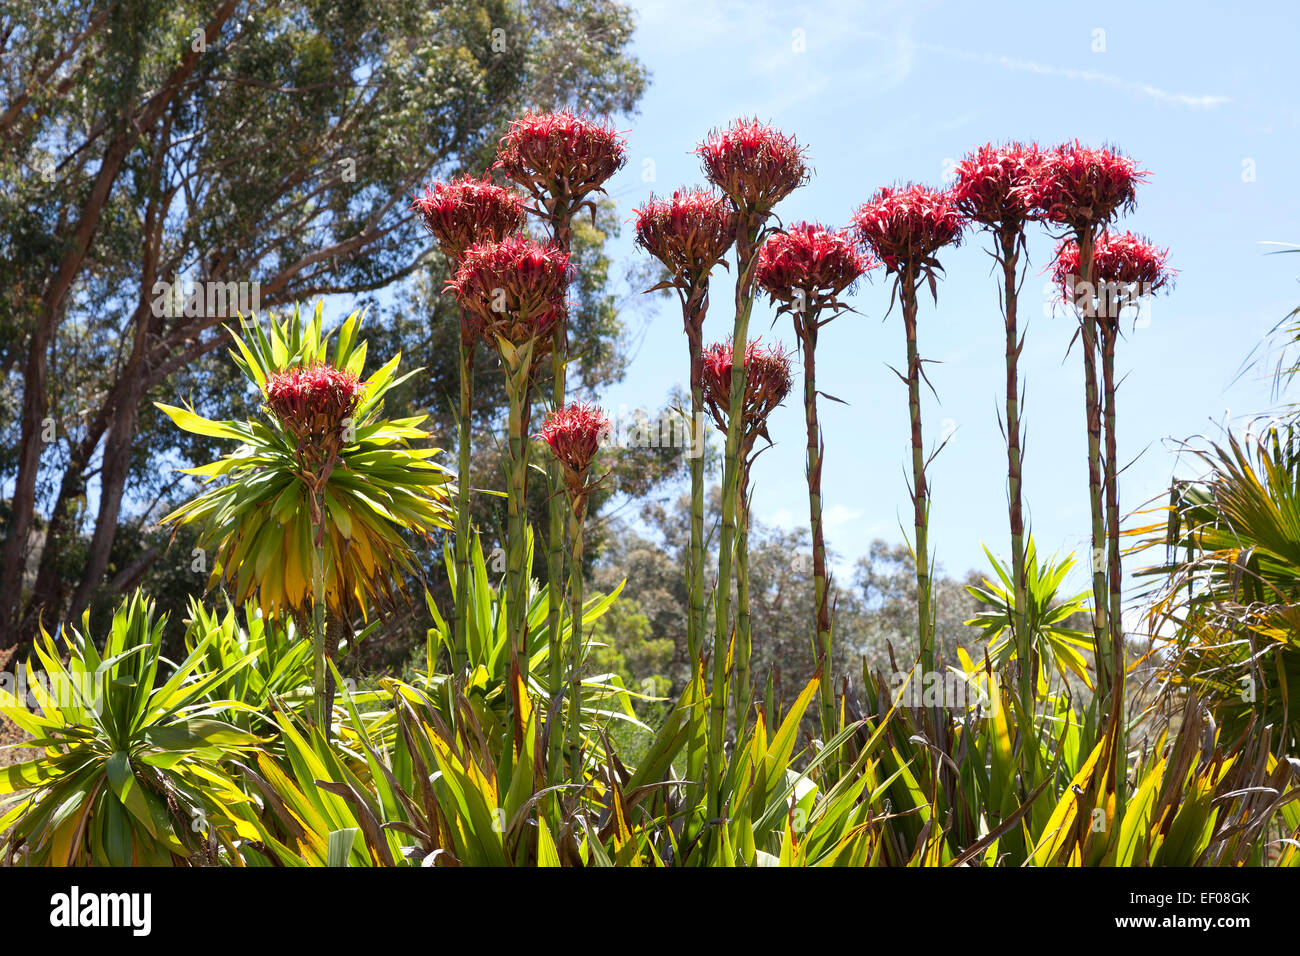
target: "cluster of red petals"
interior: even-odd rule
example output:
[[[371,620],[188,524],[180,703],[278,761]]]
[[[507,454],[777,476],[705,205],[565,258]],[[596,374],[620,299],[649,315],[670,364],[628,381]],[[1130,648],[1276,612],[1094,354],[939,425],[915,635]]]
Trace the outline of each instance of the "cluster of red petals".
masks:
[[[766,418],[788,395],[792,386],[790,353],[778,347],[766,347],[757,339],[748,343],[745,352],[745,384],[742,411],[745,432],[742,441],[746,448],[752,447],[755,436],[766,435]],[[702,385],[706,404],[719,430],[726,432],[730,408],[733,354],[733,343],[729,340],[708,346],[703,353]]]
[[[516,346],[534,339],[538,340],[537,354],[544,352],[549,342],[549,334],[563,314],[570,273],[569,255],[554,246],[513,234],[500,242],[478,243],[468,248],[454,277],[447,284],[472,317],[474,334],[494,347],[501,338]]]
[[[1070,226],[1076,230],[1087,229],[1110,222],[1118,213],[1132,206],[1136,196],[1136,186],[1145,180],[1147,172],[1140,169],[1135,161],[1113,150],[1086,148],[1076,141],[1058,147],[1044,154],[1027,195],[1044,219]]]
[[[418,214],[445,254],[454,261],[461,259],[468,248],[478,241],[500,241],[520,228],[524,217],[523,198],[512,190],[496,185],[486,178],[479,180],[467,175],[446,183],[434,183],[414,198],[411,208]]]
[[[735,215],[724,198],[705,190],[676,190],[669,199],[651,199],[636,210],[636,242],[662,262],[677,282],[692,286],[706,278],[713,267],[723,259],[735,236]]]
[[[819,224],[800,222],[786,232],[773,234],[761,248],[755,279],[774,302],[795,303],[801,298],[805,307],[812,312],[833,301],[852,286],[861,275],[877,264],[859,250],[849,230],[836,231]]]
[[[715,132],[694,151],[701,157],[707,179],[727,196],[738,211],[747,215],[766,215],[778,202],[807,181],[809,172],[805,159],[805,149],[799,146],[796,139],[758,121],[740,119],[724,130]]]
[[[548,413],[538,436],[547,443],[558,460],[579,478],[585,477],[593,459],[611,429],[611,423],[598,407],[586,403],[574,402],[560,409]]]
[[[860,207],[852,219],[860,240],[891,272],[901,272],[910,267],[927,271],[935,266],[934,254],[943,246],[960,242],[965,221],[950,192],[933,190],[920,185],[881,187],[874,196]]]
[[[999,228],[1005,227],[1018,228],[1038,214],[1031,196],[1043,161],[1043,154],[1036,144],[1011,143],[1004,145],[985,144],[968,155],[955,166],[956,181],[950,191],[959,210],[965,217],[988,227]]]
[[[1168,286],[1176,273],[1167,266],[1168,249],[1162,249],[1143,237],[1130,232],[1108,233],[1097,236],[1093,253],[1093,296],[1100,288],[1104,294],[1097,296],[1104,304],[1116,298],[1127,300],[1154,293]],[[1061,288],[1065,300],[1073,303],[1082,290],[1078,287],[1082,271],[1080,248],[1074,240],[1065,240],[1058,248],[1052,269],[1053,279]],[[1113,314],[1113,309],[1101,309],[1102,316]]]
[[[322,437],[338,434],[345,419],[353,414],[361,398],[362,387],[356,374],[326,364],[314,364],[286,369],[270,375],[265,386],[266,403],[281,425],[301,439],[310,436]]]
[[[560,198],[571,204],[600,189],[605,182],[622,167],[626,159],[625,140],[616,130],[607,124],[573,112],[558,111],[546,113],[531,113],[511,122],[509,132],[501,139],[494,168],[541,200]]]

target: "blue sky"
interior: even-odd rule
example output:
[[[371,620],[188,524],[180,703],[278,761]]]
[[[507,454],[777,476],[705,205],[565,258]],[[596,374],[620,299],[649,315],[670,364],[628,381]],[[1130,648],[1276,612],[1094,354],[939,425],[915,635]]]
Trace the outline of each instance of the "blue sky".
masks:
[[[1269,242],[1300,242],[1300,194],[1293,179],[1300,138],[1292,62],[1298,17],[1294,5],[1266,2],[1225,10],[1206,4],[1150,4],[784,3],[658,0],[639,4],[635,52],[654,74],[639,115],[626,120],[629,164],[608,187],[626,221],[650,193],[702,181],[693,147],[712,128],[740,115],[758,115],[807,144],[815,176],[776,210],[784,222],[813,218],[839,227],[878,186],[907,179],[939,186],[952,163],[983,142],[1011,139],[1117,145],[1152,172],[1133,213],[1120,223],[1169,247],[1177,288],[1148,306],[1145,324],[1120,345],[1120,455],[1134,462],[1121,479],[1124,511],[1166,491],[1171,475],[1193,471],[1173,443],[1271,409],[1271,383],[1260,369],[1241,374],[1243,363],[1264,334],[1300,302],[1296,279],[1300,256],[1268,255]],[[1004,388],[1004,337],[995,283],[982,236],[971,235],[963,247],[946,252],[937,308],[927,298],[920,313],[920,346],[938,395],[923,407],[928,441],[952,437],[932,466],[932,538],[940,565],[953,574],[986,564],[980,545],[1006,553],[1005,447],[996,413]],[[898,312],[886,317],[890,286],[880,273],[852,299],[860,315],[843,315],[824,331],[818,357],[819,384],[849,404],[822,403],[827,445],[824,486],[828,542],[848,564],[876,537],[898,541],[911,520],[906,481],[909,453],[905,386],[886,367],[904,363],[904,338]],[[1035,227],[1020,309],[1029,322],[1021,367],[1027,383],[1026,503],[1040,551],[1085,551],[1089,526],[1081,358],[1067,351],[1073,320],[1051,306],[1043,270],[1053,243]],[[657,299],[629,318],[640,340],[627,379],[601,397],[606,407],[658,407],[688,371],[676,302]],[[805,523],[802,410],[795,397],[771,421],[775,445],[755,466],[755,513],[763,520],[787,526]],[[730,276],[721,274],[706,332],[708,342],[730,334]],[[756,309],[750,330],[792,345],[790,325],[765,306]],[[629,225],[613,247],[617,257],[636,257]]]

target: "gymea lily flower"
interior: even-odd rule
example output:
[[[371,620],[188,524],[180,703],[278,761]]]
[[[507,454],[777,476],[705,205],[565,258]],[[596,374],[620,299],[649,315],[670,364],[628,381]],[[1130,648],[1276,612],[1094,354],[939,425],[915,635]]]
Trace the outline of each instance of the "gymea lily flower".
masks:
[[[741,402],[744,423],[742,446],[748,458],[760,436],[768,440],[767,417],[788,396],[792,383],[789,353],[777,347],[767,348],[758,338],[747,343],[743,361],[746,372],[743,396]],[[726,433],[729,426],[732,387],[733,343],[729,341],[713,344],[705,349],[703,357],[703,380],[706,405],[719,431]]]
[[[1087,148],[1074,141],[1047,152],[1027,193],[1045,221],[1062,224],[1072,230],[1079,250],[1077,284],[1085,292],[1094,284],[1094,249],[1098,233],[1135,202],[1136,187],[1147,175],[1133,160],[1113,150]],[[1110,589],[1103,542],[1108,538],[1102,495],[1102,412],[1096,363],[1099,348],[1097,318],[1092,309],[1079,310],[1081,348],[1085,367],[1085,405],[1088,439],[1089,494],[1092,524],[1093,632],[1098,674],[1098,694],[1103,701],[1108,701],[1121,678],[1114,663],[1123,654],[1121,626],[1108,611]]]
[[[454,274],[469,247],[479,242],[499,242],[520,229],[524,218],[524,199],[515,191],[467,175],[446,183],[434,183],[414,199],[412,206],[447,258],[449,268]],[[463,303],[459,308],[459,398],[457,520],[455,538],[455,562],[456,588],[454,612],[453,668],[457,673],[467,658],[467,616],[470,544],[470,481],[473,399],[473,380],[476,345],[475,328]]]
[[[545,442],[564,469],[567,490],[575,499],[588,493],[587,476],[593,459],[608,437],[612,427],[609,420],[598,407],[585,403],[575,402],[558,411],[549,412],[537,437]]]
[[[806,477],[808,482],[813,558],[818,665],[821,676],[820,694],[823,740],[829,740],[836,731],[832,669],[832,627],[822,510],[821,476],[825,450],[818,418],[815,356],[819,329],[847,307],[839,300],[867,270],[878,264],[859,251],[850,231],[834,231],[817,224],[799,223],[786,232],[772,235],[763,246],[758,260],[756,281],[778,307],[778,312],[790,312],[804,363],[804,402],[807,431]]]
[[[1031,182],[1023,190],[1024,197],[1047,221],[1062,224],[1076,231],[1103,226],[1134,206],[1137,186],[1149,175],[1132,159],[1114,150],[1087,148],[1075,141],[1057,147],[1043,154]]]
[[[730,199],[741,215],[766,214],[780,201],[808,180],[809,173],[804,150],[794,138],[758,121],[740,119],[724,130],[716,131],[695,150],[701,158],[708,180]]]
[[[267,406],[287,432],[294,436],[302,452],[329,461],[333,460],[342,444],[347,423],[361,399],[362,389],[358,376],[347,369],[341,369],[325,363],[314,363],[274,372],[268,379],[264,388]]]
[[[708,308],[710,275],[717,265],[726,265],[725,257],[736,236],[736,217],[726,198],[702,189],[676,190],[669,199],[652,198],[636,211],[636,243],[658,259],[668,271],[669,278],[651,289],[670,288],[678,292],[688,346],[691,400],[690,419],[693,452],[689,460],[691,479],[691,525],[687,572],[690,596],[687,634],[688,654],[693,666],[701,650],[706,617],[704,607],[704,434],[699,429],[704,410],[702,375],[702,328]]]
[[[743,414],[741,404],[746,373],[743,365],[754,294],[754,265],[767,230],[766,224],[775,204],[805,182],[809,174],[804,151],[793,138],[755,120],[738,120],[725,130],[715,131],[697,148],[707,179],[729,199],[735,212],[736,286],[732,339],[735,344],[731,394],[724,458],[721,526],[718,551],[718,584],[715,590],[715,623],[713,685],[709,700],[710,714],[708,774],[709,811],[712,817],[721,815],[722,752],[729,681],[727,648],[731,637],[730,604],[733,548],[737,534],[737,507],[741,496]],[[742,731],[747,714],[737,699],[738,732]],[[738,657],[748,655],[743,647]]]
[[[605,182],[622,168],[626,160],[625,139],[610,125],[570,111],[531,113],[511,122],[509,130],[500,142],[494,167],[507,178],[523,187],[537,203],[536,214],[563,228],[582,207],[589,207],[594,217],[595,209],[591,194],[602,193]],[[557,233],[554,238],[567,249],[568,237]]]
[[[1008,466],[1008,502],[1011,543],[1014,606],[1009,612],[1019,669],[1019,697],[1026,720],[1033,716],[1037,671],[1028,621],[1028,586],[1022,482],[1022,461],[1021,388],[1017,364],[1024,339],[1018,325],[1018,295],[1021,278],[1020,257],[1024,251],[1026,224],[1040,215],[1032,197],[1044,156],[1035,144],[982,145],[957,164],[951,193],[959,212],[993,236],[993,256],[1003,271],[1001,296],[1004,312],[1006,383],[1005,407]]]
[[[913,543],[917,583],[918,625],[921,664],[926,672],[934,671],[930,557],[928,547],[929,494],[926,479],[926,456],[924,452],[920,400],[922,369],[917,343],[917,291],[924,278],[937,300],[936,270],[941,268],[936,255],[942,247],[959,243],[965,222],[951,194],[916,185],[881,188],[852,218],[860,240],[895,277],[895,292],[901,303],[907,342],[908,361],[907,376],[912,447],[912,465],[915,538]]]
[[[433,183],[413,199],[412,207],[444,253],[453,264],[461,260],[469,247],[480,242],[499,242],[520,229],[524,218],[524,200],[516,191],[495,184],[486,178],[478,179],[466,175],[446,183]]]
[[[917,184],[880,188],[872,198],[861,206],[853,218],[860,239],[883,264],[888,272],[910,277],[914,284],[923,275],[934,283],[933,270],[940,268],[935,254],[946,245],[959,245],[965,221],[950,192],[934,190]]]
[[[478,243],[468,248],[455,275],[447,284],[470,313],[476,336],[499,350],[503,342],[514,351],[529,346],[531,358],[543,354],[552,346],[548,335],[562,316],[569,278],[569,255],[560,249],[520,236],[511,236],[499,242]]]
[[[563,470],[571,512],[569,549],[571,557],[569,584],[570,614],[570,686],[568,733],[570,756],[571,780],[579,784],[582,779],[581,740],[581,668],[586,639],[582,632],[583,612],[583,529],[588,495],[593,484],[589,477],[592,461],[611,431],[611,423],[597,407],[583,403],[572,403],[566,407],[549,413],[538,436],[545,441]]]
[[[1067,239],[1058,245],[1052,268],[1053,281],[1061,288],[1064,300],[1084,310],[1091,310],[1101,321],[1101,327],[1114,326],[1122,308],[1171,285],[1176,273],[1167,266],[1168,250],[1158,247],[1145,238],[1130,232],[1118,233],[1103,232],[1097,238],[1093,252],[1093,289],[1079,288],[1079,277],[1082,268],[1081,255],[1077,241]]]

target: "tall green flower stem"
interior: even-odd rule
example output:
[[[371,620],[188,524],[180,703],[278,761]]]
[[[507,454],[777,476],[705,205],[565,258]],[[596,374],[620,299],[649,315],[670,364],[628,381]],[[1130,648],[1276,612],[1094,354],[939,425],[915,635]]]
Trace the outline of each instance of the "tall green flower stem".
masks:
[[[721,503],[722,510],[715,603],[715,629],[713,649],[713,684],[709,696],[708,771],[708,808],[712,819],[721,815],[723,807],[724,740],[726,729],[728,691],[733,653],[730,603],[743,455],[745,372],[749,322],[753,304],[756,261],[765,236],[765,224],[775,205],[809,178],[803,150],[793,138],[755,120],[740,119],[696,147],[708,180],[730,201],[735,215],[734,225],[736,265],[735,312],[732,340],[732,363]],[[743,721],[736,732],[743,735]]]
[[[689,458],[690,488],[690,533],[687,570],[689,599],[687,645],[693,673],[702,649],[703,637],[707,619],[705,604],[704,495],[705,448],[707,432],[703,424],[702,349],[702,326],[707,304],[707,277],[703,287],[697,292],[693,290],[684,308],[688,342],[691,402],[688,426],[691,443],[691,454]]]
[[[519,229],[524,217],[523,198],[515,192],[494,184],[488,179],[463,176],[448,183],[434,183],[413,199],[412,207],[441,247],[453,277],[468,249],[478,243],[497,243]],[[468,594],[471,521],[471,466],[473,381],[477,336],[469,309],[461,301],[459,311],[459,365],[460,381],[458,443],[458,486],[454,557],[456,584],[452,657],[453,673],[458,675],[468,661]]]
[[[907,376],[912,468],[912,496],[914,507],[914,536],[913,543],[916,585],[918,630],[922,668],[927,674],[935,670],[934,633],[932,618],[932,585],[928,541],[929,496],[926,473],[927,460],[924,449],[921,404],[921,384],[923,373],[917,340],[918,282],[914,266],[908,265],[900,277],[898,288],[907,345]]]
[[[824,445],[818,413],[816,376],[816,346],[820,323],[817,313],[807,315],[800,309],[793,313],[796,333],[803,357],[805,422],[807,434],[806,462],[813,564],[817,661],[821,680],[819,688],[819,711],[823,740],[829,740],[836,731],[835,696],[832,675],[833,632],[829,601],[829,582],[822,510],[821,480],[824,457]]]
[[[757,281],[779,307],[778,313],[791,313],[796,339],[803,357],[805,422],[807,427],[806,464],[814,578],[814,617],[816,633],[813,649],[819,673],[819,716],[823,740],[830,740],[838,730],[832,670],[833,633],[822,509],[821,477],[825,450],[817,407],[816,356],[819,329],[849,307],[838,301],[875,262],[860,252],[851,233],[803,222],[769,238],[760,256]],[[827,770],[831,776],[838,775],[833,760]]]
[[[546,222],[550,228],[552,245],[567,258],[572,248],[572,218],[585,208],[597,215],[592,195],[603,191],[603,183],[623,166],[626,156],[624,140],[611,126],[566,110],[548,113],[530,113],[511,122],[509,132],[502,138],[494,167],[526,190],[535,203],[529,211]],[[552,461],[548,470],[549,483],[547,560],[550,693],[555,696],[564,684],[561,634],[564,608],[563,589],[567,514],[562,493],[563,476],[559,463]],[[567,309],[561,307],[551,334],[552,410],[563,409],[566,399],[566,368],[569,357]],[[552,733],[549,745],[552,774],[559,774],[561,735]],[[575,673],[570,686],[577,688]]]
[[[732,503],[736,517],[734,548],[736,596],[736,622],[732,671],[737,683],[734,701],[734,715],[739,731],[743,733],[752,699],[750,664],[752,653],[748,538],[750,503],[750,476],[757,438],[762,437],[770,441],[766,425],[769,415],[788,395],[791,385],[789,355],[778,348],[765,348],[756,340],[748,344],[743,355],[744,385],[739,414],[744,425],[738,453],[740,472]],[[733,422],[734,344],[718,343],[708,348],[704,356],[702,375],[706,403],[718,429],[725,433]]]
[[[508,399],[507,530],[507,624],[514,670],[519,679],[510,681],[516,745],[522,746],[522,701],[515,699],[526,693],[530,667],[527,612],[528,554],[526,492],[529,451],[527,435],[534,361],[549,348],[554,325],[563,311],[569,279],[569,257],[551,246],[516,235],[497,243],[484,243],[469,248],[451,284],[461,302],[474,314],[479,335],[495,345],[501,360]]]
[[[912,454],[912,495],[914,507],[914,533],[913,548],[916,577],[919,659],[927,675],[935,670],[934,626],[932,618],[932,581],[928,537],[929,493],[926,471],[928,461],[923,444],[921,397],[921,383],[925,377],[917,343],[918,291],[923,280],[937,299],[936,270],[941,269],[935,255],[942,246],[959,243],[965,223],[951,193],[935,191],[919,185],[883,188],[854,215],[854,223],[865,246],[896,275],[895,291],[901,306],[907,345],[907,369],[905,378],[908,393]]]
[[[459,349],[459,387],[457,507],[455,541],[456,592],[454,598],[453,674],[459,674],[468,662],[468,623],[470,539],[471,529],[471,480],[473,399],[476,344],[466,312],[462,306],[458,339]]]
[[[326,694],[325,685],[327,668],[325,650],[327,622],[326,597],[326,575],[323,548],[318,540],[312,551],[312,586],[313,636],[315,723],[328,737],[332,721],[326,709]]]
[[[527,477],[530,443],[527,438],[529,395],[533,362],[534,342],[530,340],[517,347],[502,340],[500,344],[509,407],[507,428],[509,455],[507,486],[507,532],[506,555],[507,597],[507,630],[511,637],[511,650],[519,676],[526,687],[529,675],[527,605],[528,569],[524,566],[527,547]]]
[[[1008,508],[1012,557],[1012,577],[1010,597],[1015,607],[1007,607],[1018,664],[1018,689],[1022,712],[1030,719],[1034,713],[1038,668],[1035,640],[1028,623],[1028,588],[1022,482],[1023,437],[1020,416],[1021,389],[1017,364],[1023,347],[1023,336],[1018,327],[1018,292],[1023,276],[1019,260],[1025,246],[1025,225],[1041,215],[1033,200],[1043,165],[1043,153],[1035,144],[1012,143],[1002,145],[986,144],[969,153],[956,167],[952,195],[961,214],[990,233],[993,239],[992,256],[1002,270],[1003,285],[1000,293],[1006,336],[1005,358],[1006,370],[1005,425],[1008,467]]]
[[[581,684],[580,680],[585,639],[583,632],[583,592],[584,588],[582,560],[587,496],[583,493],[571,499],[572,514],[569,524],[570,540],[569,544],[571,563],[569,579],[570,625],[570,655],[569,668],[571,684],[569,695],[568,746],[570,754],[570,780],[576,784],[581,783],[583,776],[581,753]]]
[[[1116,825],[1122,819],[1126,800],[1127,750],[1127,720],[1125,712],[1126,671],[1125,660],[1125,643],[1122,625],[1122,570],[1117,456],[1116,415],[1115,349],[1118,336],[1118,316],[1110,314],[1113,305],[1103,301],[1102,319],[1099,325],[1102,356],[1103,413],[1105,430],[1104,473],[1107,533],[1108,619],[1114,681],[1111,706],[1117,725],[1117,739],[1113,783],[1116,795]]]
[[[749,462],[743,466],[736,507],[737,519],[737,531],[735,547],[736,575],[736,634],[736,693],[734,699],[734,717],[737,728],[743,727],[752,697],[751,661],[752,655],[752,623],[749,566],[748,535],[749,531]]]
[[[589,495],[592,487],[587,478],[591,463],[610,427],[608,419],[595,407],[580,403],[574,403],[549,413],[538,436],[549,445],[561,474],[571,513],[569,549],[572,562],[569,581],[570,619],[570,660],[569,715],[567,733],[571,782],[578,784],[583,780],[582,744],[581,677],[585,639],[583,631],[583,529]]]
[[[734,550],[737,530],[737,506],[740,499],[743,462],[741,443],[744,427],[745,355],[754,296],[753,274],[762,227],[757,216],[748,216],[738,228],[736,247],[735,319],[733,324],[731,381],[725,446],[717,579],[715,587],[715,629],[713,649],[713,680],[710,699],[709,750],[709,780],[710,816],[717,817],[724,811],[721,803],[728,696],[735,651],[731,621],[731,598]]]
[[[564,660],[561,636],[564,604],[563,579],[565,558],[566,512],[563,490],[564,485],[562,465],[554,458],[548,465],[548,635],[549,690],[552,695],[559,695],[564,684],[563,668]],[[554,329],[551,349],[552,391],[551,402],[554,410],[565,406],[568,352],[567,309],[562,311]],[[553,242],[567,255],[571,248],[571,217],[558,211],[561,207],[557,203],[551,218]],[[580,700],[577,668],[570,670],[570,735],[576,735],[580,714]],[[552,733],[549,740],[552,781],[558,780],[562,767],[560,734]],[[580,616],[571,619],[570,642],[573,646],[570,659],[580,658]],[[581,577],[581,567],[571,554],[573,571],[569,578]],[[572,749],[574,763],[578,761],[578,749]]]
[[[1080,306],[1076,293],[1076,307],[1079,313],[1081,346],[1084,361],[1089,495],[1091,521],[1090,554],[1094,605],[1092,623],[1097,674],[1097,694],[1109,714],[1116,677],[1112,655],[1108,614],[1109,598],[1106,552],[1107,534],[1103,499],[1102,436],[1102,411],[1097,370],[1098,346],[1098,326],[1093,288],[1094,228],[1088,227],[1077,231],[1077,243],[1080,255],[1080,270],[1076,290],[1082,290],[1084,300]]]
[[[1015,604],[1013,622],[1019,665],[1019,696],[1022,709],[1027,718],[1031,718],[1035,710],[1037,674],[1037,660],[1034,648],[1034,635],[1029,631],[1022,479],[1022,438],[1020,414],[1020,390],[1018,360],[1023,348],[1023,337],[1018,327],[1019,251],[1023,241],[1023,232],[1004,228],[998,236],[999,252],[997,258],[1003,270],[1003,298],[1005,333],[1006,390],[1005,403],[1008,468],[1008,504],[1011,547],[1013,590]]]
[[[690,540],[687,561],[689,604],[687,624],[687,653],[694,669],[703,649],[705,625],[704,479],[706,431],[704,427],[703,348],[702,330],[709,304],[709,285],[712,268],[722,264],[736,234],[734,216],[726,199],[703,189],[678,189],[668,198],[652,199],[636,210],[636,242],[663,263],[670,276],[647,291],[674,289],[680,301],[688,349],[691,402],[687,424],[691,444],[688,456],[691,486]]]

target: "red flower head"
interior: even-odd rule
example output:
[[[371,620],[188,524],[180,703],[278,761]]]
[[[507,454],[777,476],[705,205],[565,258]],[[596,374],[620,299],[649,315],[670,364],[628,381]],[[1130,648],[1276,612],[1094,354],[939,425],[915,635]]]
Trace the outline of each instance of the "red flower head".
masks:
[[[931,273],[938,264],[934,254],[944,245],[960,243],[964,222],[951,193],[933,190],[920,185],[912,184],[898,187],[882,187],[853,217],[860,241],[885,264],[887,271],[901,273],[910,267],[918,273]]]
[[[969,219],[993,229],[1009,228],[1017,231],[1038,213],[1031,196],[1044,155],[1035,144],[1010,143],[999,147],[989,144],[980,147],[958,163],[955,169],[956,182],[950,191],[959,212]]]
[[[1117,318],[1121,309],[1141,297],[1152,294],[1171,285],[1176,272],[1167,267],[1167,249],[1161,249],[1145,238],[1129,232],[1114,234],[1107,232],[1098,236],[1094,247],[1093,268],[1094,281],[1092,290],[1080,286],[1081,260],[1079,247],[1074,240],[1066,240],[1059,245],[1052,268],[1053,279],[1061,288],[1065,302],[1079,302],[1103,319]]]
[[[1055,148],[1044,155],[1033,182],[1026,191],[1027,197],[1039,210],[1044,219],[1069,226],[1078,231],[1106,224],[1134,204],[1137,184],[1146,180],[1147,172],[1138,168],[1135,161],[1113,150],[1085,148],[1076,141]]]
[[[356,374],[324,363],[284,369],[270,375],[264,387],[267,405],[278,421],[300,444],[332,443],[335,451],[341,447],[341,435],[344,423],[354,412],[361,398],[362,387]]]
[[[576,496],[587,488],[586,477],[593,459],[611,429],[611,423],[597,406],[575,402],[561,409],[548,413],[538,437],[545,441],[564,468],[568,489]]]
[[[860,276],[877,264],[860,252],[848,230],[834,231],[821,225],[800,222],[783,233],[777,233],[768,238],[760,252],[756,275],[757,284],[768,293],[772,301],[784,303],[779,311],[790,310],[816,312],[826,305],[835,306],[837,298],[852,286]]]
[[[673,276],[673,283],[683,288],[697,287],[706,279],[713,267],[723,261],[735,235],[735,216],[723,198],[704,190],[676,190],[670,199],[651,199],[636,211],[636,242],[662,262]]]
[[[501,140],[494,168],[501,170],[506,177],[522,186],[544,206],[549,201],[561,200],[561,212],[572,213],[591,192],[602,191],[603,184],[624,165],[626,157],[625,140],[610,126],[572,112],[559,111],[548,113],[530,113],[510,123],[510,129]]]
[[[792,384],[789,354],[778,347],[766,348],[758,339],[748,342],[745,353],[745,391],[742,406],[744,429],[742,440],[743,451],[747,457],[757,436],[767,437],[766,418],[789,394]],[[718,429],[725,433],[730,410],[733,352],[733,342],[729,341],[708,346],[704,351],[702,383],[706,403]]]
[[[807,181],[809,173],[805,160],[805,151],[795,139],[755,120],[748,121],[740,119],[725,130],[713,132],[695,151],[701,157],[707,180],[717,187],[730,199],[737,211],[745,215],[765,216],[778,202]]]
[[[523,198],[513,191],[496,185],[486,178],[479,180],[466,175],[447,183],[434,183],[413,199],[411,208],[418,214],[445,254],[454,262],[462,258],[469,247],[479,241],[498,242],[519,229],[524,217]]]
[[[494,347],[499,337],[516,346],[537,339],[536,354],[544,354],[550,345],[550,333],[563,312],[569,276],[569,255],[554,247],[515,234],[501,241],[475,244],[467,250],[455,275],[448,284],[471,315],[475,323],[474,332]]]

